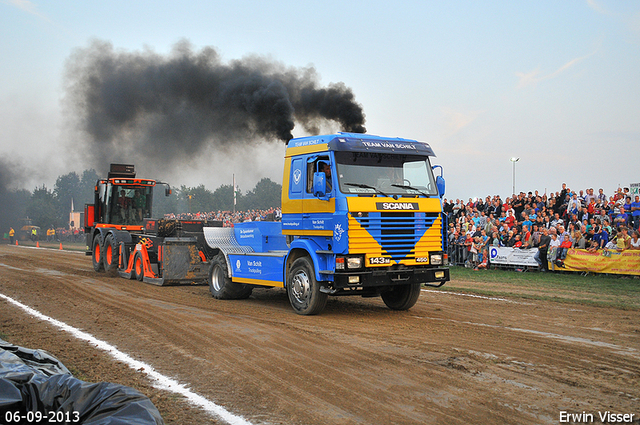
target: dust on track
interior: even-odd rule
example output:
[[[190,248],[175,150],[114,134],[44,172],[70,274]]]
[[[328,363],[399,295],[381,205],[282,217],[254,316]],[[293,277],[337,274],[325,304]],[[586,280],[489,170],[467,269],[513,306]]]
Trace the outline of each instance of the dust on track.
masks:
[[[190,389],[254,423],[285,424],[380,424],[470,423],[557,424],[560,411],[583,412],[609,411],[638,414],[640,402],[640,312],[542,301],[497,300],[458,296],[444,292],[423,292],[416,306],[407,312],[389,311],[379,299],[331,298],[323,315],[308,317],[294,314],[282,289],[256,289],[249,300],[221,301],[212,299],[206,286],[159,287],[94,273],[90,258],[78,253],[1,245],[0,250],[0,292],[52,317],[87,332],[187,385]],[[219,419],[210,416],[176,396],[153,387],[144,375],[119,363],[93,347],[28,316],[5,301],[0,301],[0,332],[9,342],[32,348],[43,348],[58,358],[82,380],[115,382],[137,388],[153,400],[167,423],[192,424],[219,423]]]

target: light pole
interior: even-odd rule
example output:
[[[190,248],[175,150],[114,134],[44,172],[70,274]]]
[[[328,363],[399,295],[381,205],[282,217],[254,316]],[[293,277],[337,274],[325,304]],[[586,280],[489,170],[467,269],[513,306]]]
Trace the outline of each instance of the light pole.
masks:
[[[513,164],[512,182],[513,182],[512,194],[514,195],[516,194],[515,189],[516,185],[515,182],[516,162],[518,162],[520,158],[518,157],[514,157],[510,158],[510,160]]]

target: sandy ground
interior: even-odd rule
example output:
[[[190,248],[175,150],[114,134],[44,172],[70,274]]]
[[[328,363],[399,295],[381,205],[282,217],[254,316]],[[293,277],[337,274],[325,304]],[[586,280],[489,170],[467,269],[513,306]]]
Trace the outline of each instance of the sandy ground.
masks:
[[[283,289],[257,289],[247,301],[221,301],[211,298],[207,286],[160,287],[94,273],[89,258],[80,253],[2,245],[0,249],[0,292],[44,314],[89,333],[184,384],[207,399],[254,424],[559,424],[560,412],[591,413],[599,424],[598,412],[633,413],[634,424],[640,417],[640,312],[542,301],[465,296],[425,290],[414,308],[406,312],[390,311],[379,298],[331,297],[323,315],[307,317],[294,314]],[[186,402],[182,397],[154,387],[143,373],[133,370],[93,346],[26,314],[5,300],[0,300],[0,337],[16,345],[44,349],[61,360],[78,378],[92,382],[107,381],[138,388],[156,404],[167,424],[212,424],[224,421]]]

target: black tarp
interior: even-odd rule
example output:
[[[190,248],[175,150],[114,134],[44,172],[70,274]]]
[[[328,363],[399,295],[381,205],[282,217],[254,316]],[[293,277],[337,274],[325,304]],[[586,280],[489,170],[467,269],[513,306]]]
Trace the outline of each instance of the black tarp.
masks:
[[[34,419],[27,421],[26,414],[39,412],[43,418],[39,423],[50,423],[47,418],[52,417],[57,420],[64,417],[64,423],[76,423],[88,425],[160,425],[165,424],[157,409],[147,397],[133,388],[107,382],[95,383],[88,383],[73,377],[66,367],[54,357],[41,350],[34,350],[15,346],[0,339],[0,423],[37,423]],[[19,422],[13,421],[18,415],[26,417]]]

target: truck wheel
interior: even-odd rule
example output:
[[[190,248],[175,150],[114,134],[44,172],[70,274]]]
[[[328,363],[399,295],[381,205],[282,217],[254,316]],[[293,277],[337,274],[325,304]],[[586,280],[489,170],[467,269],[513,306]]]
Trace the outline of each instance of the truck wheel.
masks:
[[[295,260],[287,277],[287,286],[286,288],[290,303],[296,313],[303,315],[312,315],[319,314],[326,306],[328,294],[320,292],[320,285],[316,280],[313,265],[311,261],[308,257],[303,257]]]
[[[143,281],[144,273],[144,267],[142,257],[142,255],[138,252],[137,251],[134,257],[133,270],[134,275],[135,273],[135,278],[139,281]]]
[[[407,310],[415,305],[419,297],[421,289],[421,284],[419,283],[405,285],[392,287],[394,288],[387,292],[382,293],[381,296],[384,302],[390,309],[397,310]]]
[[[253,287],[249,285],[235,283],[230,280],[228,273],[228,268],[224,254],[218,253],[211,261],[211,265],[209,271],[209,277],[208,282],[212,296],[217,299],[246,299],[252,294]]]
[[[101,235],[96,235],[93,240],[92,253],[92,259],[94,270],[97,272],[103,271],[104,267],[102,259],[102,253],[101,251],[103,243]]]
[[[118,247],[113,234],[108,234],[104,242],[103,253],[103,258],[104,268],[106,272],[110,275],[114,276],[117,274],[118,262]]]

